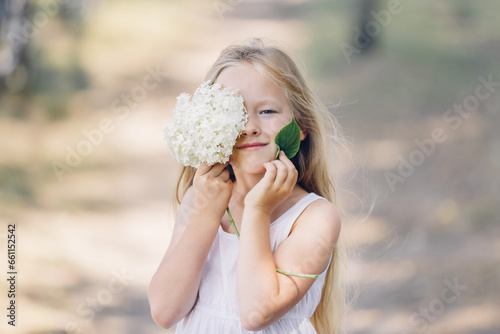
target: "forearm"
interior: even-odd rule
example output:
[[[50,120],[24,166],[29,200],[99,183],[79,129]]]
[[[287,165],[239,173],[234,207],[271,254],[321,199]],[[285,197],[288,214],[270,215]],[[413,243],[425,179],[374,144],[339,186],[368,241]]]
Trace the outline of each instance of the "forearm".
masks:
[[[196,299],[200,281],[205,262],[217,232],[218,224],[207,221],[207,217],[204,219],[200,217],[193,217],[186,226],[178,240],[172,240],[172,243],[153,278],[150,285],[149,292],[149,296],[153,317],[158,324],[163,327],[170,327],[183,318],[191,309]]]
[[[242,322],[248,324],[251,328],[254,324],[271,322],[274,317],[275,304],[269,307],[269,303],[273,303],[279,299],[279,282],[276,271],[276,267],[270,245],[270,216],[265,212],[247,207],[244,212],[242,220],[241,233],[238,258],[237,273],[237,283],[238,297],[241,319]]]

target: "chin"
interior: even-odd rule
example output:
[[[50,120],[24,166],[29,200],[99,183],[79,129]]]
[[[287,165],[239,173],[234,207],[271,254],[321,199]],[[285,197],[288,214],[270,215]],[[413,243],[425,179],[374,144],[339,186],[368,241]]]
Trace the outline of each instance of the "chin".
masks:
[[[229,161],[233,167],[233,169],[237,169],[238,171],[243,173],[245,174],[256,175],[260,175],[265,174],[266,170],[263,166],[264,162],[246,163],[239,163],[233,162]]]

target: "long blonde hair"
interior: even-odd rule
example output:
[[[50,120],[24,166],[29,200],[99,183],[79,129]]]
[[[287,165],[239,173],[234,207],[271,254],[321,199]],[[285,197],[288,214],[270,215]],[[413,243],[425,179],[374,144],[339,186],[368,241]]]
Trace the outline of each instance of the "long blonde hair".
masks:
[[[287,53],[274,46],[265,46],[260,39],[255,39],[248,45],[232,45],[223,50],[219,57],[209,70],[205,79],[214,82],[222,71],[228,67],[246,61],[250,63],[264,75],[283,88],[291,106],[293,116],[301,128],[307,132],[307,136],[301,144],[299,152],[292,160],[299,173],[298,184],[309,192],[313,192],[335,203],[336,195],[334,184],[328,166],[328,158],[329,148],[333,141],[338,144],[343,142],[338,125],[335,119],[320,100],[309,88],[295,63]],[[341,268],[344,262],[344,249],[342,239],[340,236],[335,247],[332,260],[327,272],[320,302],[311,319],[316,331],[321,334],[341,333],[341,327],[345,306],[345,291],[344,282],[340,280]],[[179,203],[187,190],[192,184],[196,169],[191,167],[184,167],[179,178],[176,191],[176,198]]]

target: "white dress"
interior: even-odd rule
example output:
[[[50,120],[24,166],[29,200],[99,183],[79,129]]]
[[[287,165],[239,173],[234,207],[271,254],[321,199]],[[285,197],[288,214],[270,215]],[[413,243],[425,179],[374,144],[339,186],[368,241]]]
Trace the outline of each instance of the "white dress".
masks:
[[[249,332],[242,327],[239,318],[236,285],[236,269],[239,241],[235,234],[227,233],[220,227],[207,259],[201,279],[198,298],[193,308],[187,316],[177,324],[176,334],[230,334],[237,333],[284,334],[312,334],[316,332],[309,320],[316,308],[321,298],[321,293],[327,270],[320,274],[302,300],[278,321],[263,330],[255,332]],[[270,238],[273,253],[287,237],[294,222],[309,204],[316,200],[324,198],[310,192],[270,225]]]

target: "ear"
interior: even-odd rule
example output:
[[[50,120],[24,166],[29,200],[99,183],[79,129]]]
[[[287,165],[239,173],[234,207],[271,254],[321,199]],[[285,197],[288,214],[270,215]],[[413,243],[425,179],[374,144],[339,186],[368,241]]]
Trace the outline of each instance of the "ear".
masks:
[[[303,141],[307,136],[307,131],[306,131],[301,128],[300,131],[300,141]]]

